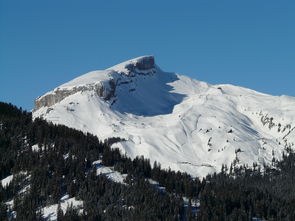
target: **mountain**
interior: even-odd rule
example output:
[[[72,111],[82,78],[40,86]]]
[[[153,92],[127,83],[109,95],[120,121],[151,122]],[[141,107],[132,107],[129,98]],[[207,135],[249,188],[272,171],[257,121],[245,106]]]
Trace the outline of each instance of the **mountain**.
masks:
[[[163,171],[156,165],[152,168],[149,161],[141,157],[133,160],[121,155],[117,149],[111,149],[110,145],[116,139],[110,139],[104,142],[99,141],[96,136],[59,125],[55,125],[39,119],[32,120],[32,116],[30,112],[23,111],[10,104],[0,102],[0,221],[70,221],[100,220],[111,221],[120,220],[124,221],[135,220],[185,220],[186,211],[183,196],[195,199],[201,187],[199,179],[192,180],[188,174],[177,174],[171,171]],[[176,190],[175,186],[183,187]]]
[[[154,220],[201,221],[249,220],[253,221],[274,220],[295,221],[295,188],[294,183],[295,165],[295,152],[288,148],[281,161],[275,161],[271,167],[265,166],[264,171],[259,167],[248,168],[244,165],[233,169],[227,169],[223,167],[221,173],[209,175],[202,179],[192,178],[189,174],[161,169],[160,164],[154,163],[152,167],[149,160],[142,157],[137,157],[133,160],[121,154],[119,150],[109,147],[119,139],[112,138],[102,142],[94,135],[75,130],[62,125],[55,125],[40,119],[32,120],[32,114],[9,104],[0,101],[0,220],[31,221],[76,221],[95,220],[114,221],[118,220],[127,221],[131,220],[146,221]]]
[[[189,77],[161,70],[156,64],[153,56],[144,56],[121,63],[105,70],[89,72],[62,85],[36,99],[33,114],[34,118],[40,117],[48,121],[63,125],[96,135],[101,139],[113,137],[120,137],[121,141],[112,145],[133,158],[142,155],[150,160],[159,162],[165,168],[169,167],[173,170],[186,172],[194,176],[201,177],[211,173],[220,171],[224,163],[228,167],[232,164],[236,166],[246,164],[250,166],[254,164],[261,165],[270,165],[276,160],[281,160],[284,151],[294,147],[295,139],[295,98],[287,96],[272,96],[244,88],[226,84],[218,85],[213,85],[193,79]]]

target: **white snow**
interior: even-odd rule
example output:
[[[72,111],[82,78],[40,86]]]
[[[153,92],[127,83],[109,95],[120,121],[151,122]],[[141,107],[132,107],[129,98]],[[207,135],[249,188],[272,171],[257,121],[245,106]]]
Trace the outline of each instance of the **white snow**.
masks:
[[[286,96],[273,96],[261,93],[248,89],[231,85],[212,85],[184,76],[173,73],[164,72],[156,66],[154,74],[148,76],[139,74],[125,75],[119,73],[126,71],[126,65],[135,61],[131,60],[103,71],[90,72],[61,86],[70,88],[79,86],[100,83],[106,85],[110,79],[114,79],[118,82],[114,97],[109,100],[105,100],[98,96],[95,90],[86,90],[80,93],[72,94],[50,107],[43,107],[33,112],[33,117],[42,117],[51,122],[64,125],[97,135],[101,139],[112,137],[121,137],[127,141],[114,144],[113,147],[117,147],[132,158],[141,155],[161,163],[162,167],[187,172],[194,176],[201,177],[221,169],[222,164],[230,165],[234,160],[237,165],[244,164],[251,165],[255,162],[262,166],[265,163],[270,165],[273,157],[280,159],[286,146],[294,147],[295,139],[295,98]]]
[[[148,179],[148,181],[152,186],[156,187],[159,191],[163,192],[167,189],[165,187],[161,186],[160,185],[158,182],[152,179]]]
[[[74,198],[69,198],[69,195],[64,195],[60,200],[61,210],[62,208],[63,213],[65,213],[68,207],[73,206],[73,208],[79,209],[79,213],[82,213],[83,211],[83,201],[78,200],[73,197]],[[57,221],[57,214],[58,204],[55,204],[42,208],[42,217],[49,221]]]
[[[152,55],[145,55],[147,56],[142,56],[129,60],[113,66],[105,70],[108,70],[106,71],[110,70],[118,72],[126,72],[124,73],[128,72],[128,69],[125,67],[130,64],[134,64],[138,62],[137,61],[142,59],[146,57],[150,57]]]
[[[38,152],[40,148],[39,148],[38,144],[36,144],[31,147],[33,152]]]
[[[3,188],[4,186],[4,188],[10,184],[10,183],[13,179],[13,175],[10,175],[5,178],[1,180],[1,184]]]
[[[124,179],[126,178],[127,174],[122,174],[117,171],[113,170],[113,168],[102,165],[100,160],[93,162],[93,165],[96,167],[97,171],[97,175],[104,175],[109,179],[113,181],[118,183],[125,184]]]
[[[86,74],[76,78],[64,84],[57,88],[66,88],[77,87],[77,86],[93,84],[97,82],[99,82],[111,79],[112,77],[112,71],[93,71]]]
[[[45,147],[43,146],[40,147],[38,144],[36,144],[31,147],[33,152],[39,152],[41,149],[41,151],[45,149]]]

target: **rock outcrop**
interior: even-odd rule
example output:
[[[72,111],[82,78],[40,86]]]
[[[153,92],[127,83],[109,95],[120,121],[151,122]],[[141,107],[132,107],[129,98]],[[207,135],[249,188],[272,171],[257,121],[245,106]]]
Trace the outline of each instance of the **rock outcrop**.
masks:
[[[71,88],[70,90],[66,88],[62,89],[58,88],[52,92],[48,93],[43,96],[36,99],[35,102],[35,110],[37,110],[42,107],[49,107],[59,102],[65,98],[71,95],[79,92],[90,91],[92,90],[96,92],[97,95],[105,100],[109,100],[110,98],[114,96],[116,87],[116,82],[112,80],[111,80],[107,83],[109,83],[109,87],[106,87],[100,82],[97,83],[92,85],[88,85],[76,87]]]

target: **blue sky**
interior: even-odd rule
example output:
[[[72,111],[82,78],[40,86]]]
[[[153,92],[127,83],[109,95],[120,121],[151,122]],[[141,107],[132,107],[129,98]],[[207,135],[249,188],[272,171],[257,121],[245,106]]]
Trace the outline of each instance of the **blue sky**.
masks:
[[[28,110],[33,109],[33,100],[37,97],[63,83],[91,70],[104,69],[117,63],[139,56],[149,54],[155,55],[157,64],[165,71],[172,71],[187,75],[213,84],[228,83],[250,88],[263,92],[275,95],[287,94],[295,97],[295,0],[219,0],[167,1],[151,0],[147,1],[93,0],[82,1],[74,0],[0,0],[0,100],[13,103]]]

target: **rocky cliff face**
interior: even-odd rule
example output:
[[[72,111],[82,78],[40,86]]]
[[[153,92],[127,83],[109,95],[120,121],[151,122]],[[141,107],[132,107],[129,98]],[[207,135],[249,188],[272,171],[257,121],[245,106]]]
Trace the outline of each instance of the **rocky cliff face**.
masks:
[[[44,95],[45,96],[40,97],[35,100],[35,110],[36,110],[42,107],[49,107],[61,101],[65,98],[71,95],[79,92],[90,91],[94,90],[97,94],[97,95],[105,100],[108,100],[114,95],[116,87],[116,83],[110,79],[109,83],[109,87],[105,87],[102,83],[98,82],[97,84],[84,86],[74,87],[70,89],[64,88],[66,89],[58,88],[52,92]]]
[[[70,90],[68,89],[62,89],[58,88],[51,93],[45,94],[44,96],[40,97],[35,100],[35,109],[38,109],[45,106],[48,107],[49,107],[59,102],[65,98],[69,96],[78,92],[82,92],[88,90],[93,90],[97,91],[97,94],[102,97],[106,96],[107,93],[103,90],[103,86],[99,84],[97,84],[95,85],[83,86],[79,87],[75,87]]]
[[[130,61],[130,62],[117,65],[111,68],[109,68],[109,72],[112,73],[112,78],[107,80],[97,81],[99,82],[93,82],[83,85],[71,87],[59,87],[52,91],[40,97],[35,100],[35,111],[43,107],[50,107],[57,103],[61,101],[65,98],[78,92],[93,91],[100,97],[107,101],[115,96],[116,89],[119,85],[131,83],[133,81],[129,79],[126,80],[126,77],[131,78],[137,75],[151,75],[155,73],[155,62],[153,56],[145,56]]]

